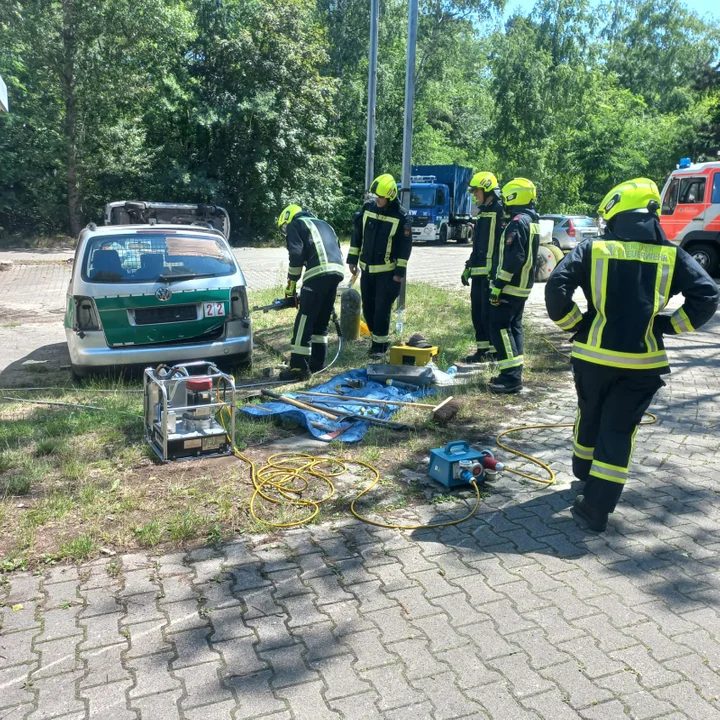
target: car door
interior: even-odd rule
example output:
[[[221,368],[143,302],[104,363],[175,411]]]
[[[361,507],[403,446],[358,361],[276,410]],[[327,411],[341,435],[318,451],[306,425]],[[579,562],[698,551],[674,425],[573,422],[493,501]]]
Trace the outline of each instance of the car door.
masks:
[[[680,242],[686,234],[695,230],[702,230],[705,210],[708,204],[706,200],[707,186],[706,176],[681,176],[672,179],[664,196],[661,213],[661,223],[669,239],[675,242]]]
[[[713,174],[713,179],[710,196],[709,203],[705,210],[704,225],[704,230],[708,232],[713,232],[720,233],[720,170],[716,170]]]

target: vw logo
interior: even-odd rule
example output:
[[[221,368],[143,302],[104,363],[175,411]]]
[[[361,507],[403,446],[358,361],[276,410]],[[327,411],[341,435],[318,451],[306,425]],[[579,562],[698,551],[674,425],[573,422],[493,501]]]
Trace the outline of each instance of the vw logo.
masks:
[[[172,295],[172,291],[167,287],[162,287],[157,290],[155,294],[157,299],[162,302],[166,302],[169,301]]]

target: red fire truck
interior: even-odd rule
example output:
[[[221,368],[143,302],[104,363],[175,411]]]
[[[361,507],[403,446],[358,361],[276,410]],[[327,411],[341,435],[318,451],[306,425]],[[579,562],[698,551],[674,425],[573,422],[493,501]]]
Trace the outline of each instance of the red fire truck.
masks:
[[[662,191],[661,224],[668,238],[682,247],[702,266],[713,276],[720,268],[720,162],[712,162],[692,164],[689,158],[684,158],[668,179]]]

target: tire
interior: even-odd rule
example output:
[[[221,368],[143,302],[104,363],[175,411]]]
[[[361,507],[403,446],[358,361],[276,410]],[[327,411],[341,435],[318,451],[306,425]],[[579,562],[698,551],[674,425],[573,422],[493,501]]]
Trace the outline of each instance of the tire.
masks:
[[[460,236],[457,240],[457,244],[467,244],[472,241],[472,236],[473,230],[471,225],[468,234],[464,237]]]
[[[448,241],[448,228],[446,224],[445,224],[441,226],[441,227],[439,235],[439,242],[442,244],[446,244]]]
[[[552,245],[560,249],[561,249],[560,243],[559,242],[556,238],[552,238]]]
[[[720,262],[720,253],[717,247],[706,243],[694,243],[685,248],[688,253],[702,266],[705,271],[712,276],[716,274],[719,268]]]
[[[85,367],[71,364],[71,376],[73,381],[78,382],[82,382],[90,374],[89,370]]]
[[[555,258],[556,264],[560,262],[564,257],[564,253],[560,247],[554,244],[548,247],[548,248]]]

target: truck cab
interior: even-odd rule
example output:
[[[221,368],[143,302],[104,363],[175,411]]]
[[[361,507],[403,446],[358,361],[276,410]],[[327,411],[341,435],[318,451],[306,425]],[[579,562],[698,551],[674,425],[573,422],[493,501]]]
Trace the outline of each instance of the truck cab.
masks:
[[[667,180],[661,195],[660,223],[668,239],[682,247],[711,275],[716,273],[720,267],[720,162],[713,162],[692,164],[689,158],[683,158]]]
[[[409,209],[408,213],[411,221],[413,241],[439,241],[444,243],[453,238],[460,243],[467,243],[472,237],[471,197],[467,192],[468,184],[472,174],[472,169],[456,165],[444,166],[413,166],[411,180]]]

